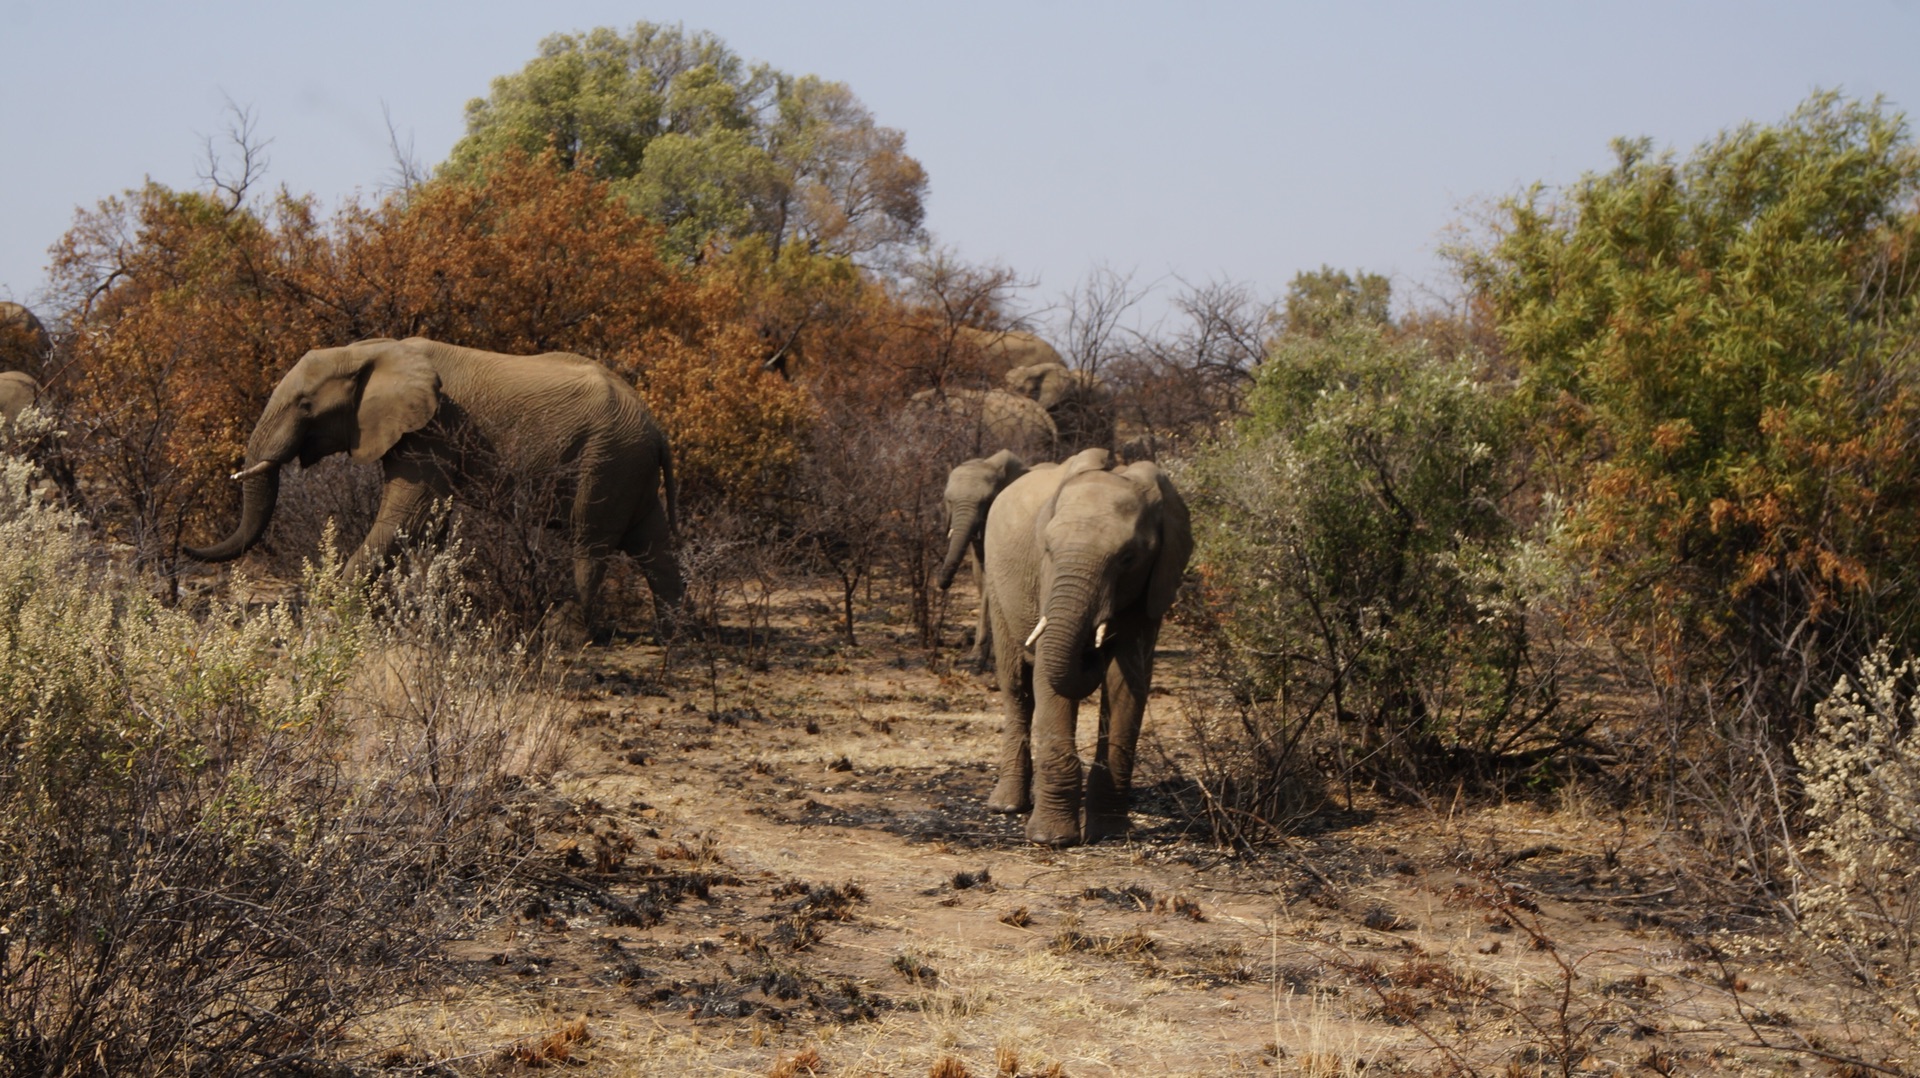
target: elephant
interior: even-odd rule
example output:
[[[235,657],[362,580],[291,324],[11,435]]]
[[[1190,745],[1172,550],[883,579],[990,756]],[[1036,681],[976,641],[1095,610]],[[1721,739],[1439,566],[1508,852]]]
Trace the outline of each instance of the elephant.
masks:
[[[13,369],[33,378],[45,377],[45,361],[52,350],[52,341],[42,322],[28,307],[9,301],[0,301],[0,369]]]
[[[35,403],[41,391],[40,384],[25,372],[9,370],[0,372],[0,421],[10,422],[25,408]]]
[[[949,589],[961,563],[970,550],[974,557],[976,582],[980,588],[980,609],[972,653],[969,657],[978,672],[985,672],[992,661],[992,642],[985,591],[983,535],[990,505],[999,492],[1028,471],[1026,464],[1011,451],[1003,449],[989,457],[969,459],[951,469],[944,491],[944,501],[949,524],[949,547],[938,573],[937,582],[942,591]]]
[[[551,485],[565,475],[561,491],[572,544],[578,628],[591,633],[607,555],[616,550],[635,556],[666,621],[679,610],[685,587],[672,550],[677,496],[668,441],[635,389],[604,366],[586,357],[557,352],[528,356],[504,355],[417,338],[379,338],[309,351],[279,380],[249,438],[242,468],[233,475],[244,482],[241,521],[228,538],[210,547],[185,549],[188,556],[213,563],[237,558],[263,536],[274,510],[281,466],[297,458],[305,467],[337,452],[382,464],[383,492],[373,525],[347,565],[355,575],[380,569],[405,534],[420,535],[431,519],[433,504],[463,486],[490,478]]]
[[[1048,363],[1062,365],[1058,352],[1044,340],[1033,334],[1022,330],[989,330],[967,325],[958,326],[959,338],[979,352],[982,369],[991,376],[999,376],[1013,368]]]
[[[987,803],[990,810],[1006,813],[1030,812],[1025,835],[1035,843],[1059,847],[1124,834],[1136,743],[1150,687],[1155,646],[1162,621],[1176,596],[1193,546],[1188,507],[1170,479],[1151,461],[1111,470],[1107,451],[1091,448],[1054,468],[1036,468],[1001,491],[989,513],[984,543],[988,597],[1004,716],[997,783]],[[1078,704],[1098,688],[1101,692],[1096,753],[1084,777],[1074,738]]]
[[[1004,391],[948,388],[922,390],[911,396],[910,405],[957,417],[972,422],[972,450],[983,453],[1003,448],[1010,449],[1025,457],[1050,460],[1056,453],[1059,440],[1054,421],[1037,403]]]
[[[1112,392],[1106,382],[1090,371],[1072,369],[1056,360],[1017,367],[1007,371],[1003,377],[1008,391],[1033,400],[1044,408],[1053,420],[1065,448],[1071,450],[1110,446],[1113,437]]]

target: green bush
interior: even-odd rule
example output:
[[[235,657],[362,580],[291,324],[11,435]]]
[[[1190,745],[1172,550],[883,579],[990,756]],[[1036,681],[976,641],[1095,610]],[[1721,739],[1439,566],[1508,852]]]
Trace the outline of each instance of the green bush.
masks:
[[[528,665],[463,618],[455,564],[440,556],[387,584],[388,596],[373,603],[330,564],[309,569],[296,600],[261,607],[226,598],[197,614],[153,600],[149,587],[97,556],[77,520],[36,493],[29,467],[0,457],[0,957],[0,1070],[11,1074],[284,1072],[332,1058],[351,1019],[387,1004],[420,957],[457,926],[459,897],[525,840],[502,829],[501,799],[539,762],[525,729],[551,729],[551,717],[518,713]]]
[[[1555,721],[1555,686],[1529,649],[1524,566],[1530,551],[1502,506],[1511,484],[1513,431],[1502,397],[1479,380],[1473,358],[1445,355],[1372,321],[1352,320],[1278,339],[1260,370],[1245,421],[1192,465],[1201,571],[1216,664],[1242,704],[1255,777],[1275,773],[1318,734],[1341,733],[1330,742],[1366,774],[1409,792],[1438,781],[1514,774],[1538,766],[1577,732]]]
[[[1911,450],[1920,419],[1911,351],[1919,329],[1920,155],[1903,117],[1882,104],[1818,94],[1782,123],[1729,129],[1681,160],[1641,139],[1616,142],[1617,164],[1550,197],[1541,188],[1504,205],[1494,242],[1464,261],[1521,375],[1521,396],[1531,404],[1541,478],[1566,494],[1568,534],[1593,583],[1581,604],[1595,630],[1629,649],[1661,687],[1754,712],[1782,746],[1804,728],[1816,700],[1883,635],[1910,649],[1920,637],[1920,459]]]

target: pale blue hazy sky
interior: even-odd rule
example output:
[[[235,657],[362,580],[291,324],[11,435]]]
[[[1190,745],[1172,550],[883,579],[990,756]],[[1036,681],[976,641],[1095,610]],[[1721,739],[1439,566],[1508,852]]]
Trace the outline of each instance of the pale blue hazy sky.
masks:
[[[1815,6],[1771,3],[1156,3],[971,0],[961,3],[746,0],[369,2],[0,0],[0,299],[41,300],[48,249],[69,226],[75,209],[151,179],[181,188],[197,186],[206,140],[226,128],[228,100],[249,107],[270,143],[268,181],[334,204],[357,189],[373,192],[393,175],[384,111],[422,164],[437,164],[462,132],[464,103],[528,61],[545,34],[653,20],[714,32],[747,60],[846,82],[882,123],[902,130],[931,177],[928,223],[938,241],[969,261],[1002,263],[1039,282],[1025,303],[1039,309],[1099,266],[1135,274],[1135,281],[1234,279],[1276,296],[1296,272],[1325,264],[1390,274],[1402,295],[1446,287],[1438,245],[1469,208],[1540,182],[1561,185],[1609,164],[1609,139],[1639,134],[1684,151],[1727,126],[1779,120],[1818,87],[1920,111],[1920,4],[1912,0],[1827,0]]]

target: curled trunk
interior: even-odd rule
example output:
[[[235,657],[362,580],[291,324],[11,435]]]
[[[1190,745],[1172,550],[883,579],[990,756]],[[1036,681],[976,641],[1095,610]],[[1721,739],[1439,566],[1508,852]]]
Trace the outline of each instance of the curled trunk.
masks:
[[[237,558],[259,540],[271,519],[276,504],[279,485],[279,467],[275,465],[243,478],[243,502],[240,522],[232,534],[222,541],[212,546],[201,548],[188,547],[183,550],[190,557],[205,562],[223,562]]]

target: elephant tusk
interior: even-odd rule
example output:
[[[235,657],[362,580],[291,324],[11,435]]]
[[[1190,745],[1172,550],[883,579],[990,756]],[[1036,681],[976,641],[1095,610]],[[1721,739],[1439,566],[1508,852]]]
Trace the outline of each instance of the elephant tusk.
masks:
[[[1103,645],[1107,630],[1107,624],[1103,622],[1096,627],[1096,631],[1094,639],[1094,648],[1097,649]]]
[[[1047,618],[1042,616],[1023,645],[1030,648],[1040,636],[1044,630],[1047,624]]]
[[[271,460],[261,460],[231,475],[231,479],[240,480],[269,470],[275,466]]]

